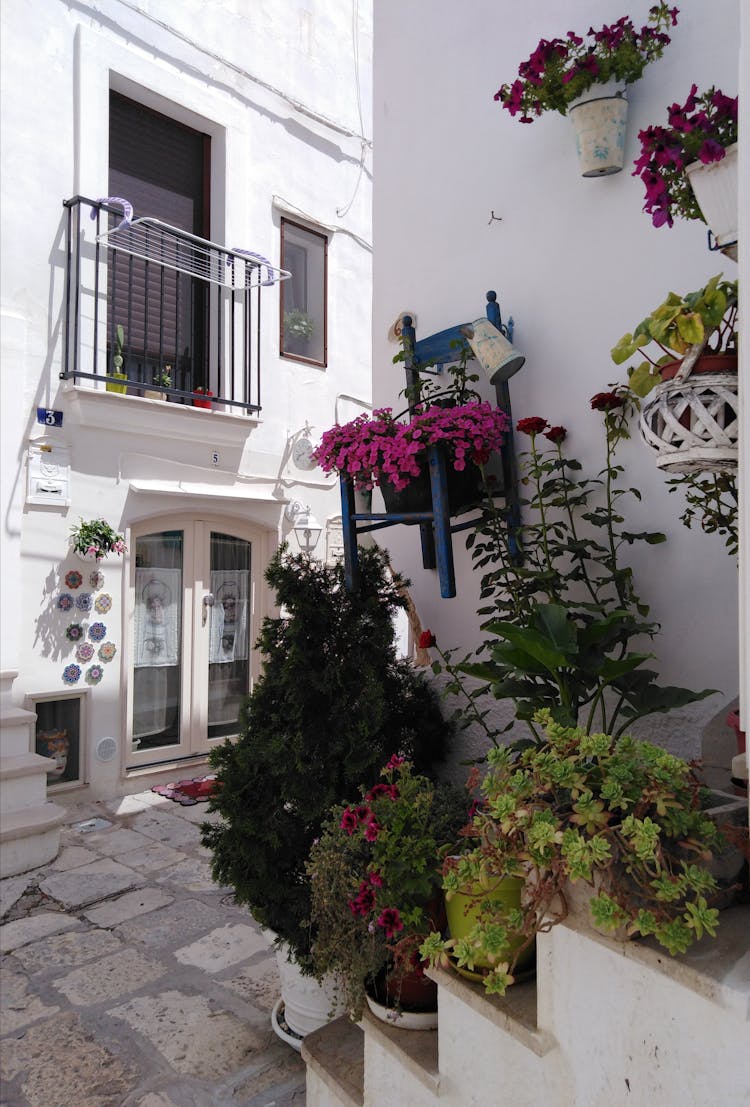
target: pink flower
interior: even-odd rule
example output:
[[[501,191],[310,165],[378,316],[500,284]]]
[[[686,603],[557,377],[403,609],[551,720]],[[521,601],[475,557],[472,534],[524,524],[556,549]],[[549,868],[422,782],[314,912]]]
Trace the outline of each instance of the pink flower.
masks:
[[[368,822],[365,827],[364,834],[366,841],[371,842],[375,842],[381,829],[381,828],[376,819],[373,816]]]
[[[404,928],[398,909],[394,908],[385,908],[376,921],[378,926],[382,927],[385,930],[387,938],[391,939],[400,931]]]
[[[391,757],[386,766],[386,770],[394,770],[402,766],[405,762],[405,758],[401,756],[395,754],[391,756]]]
[[[359,824],[359,821],[356,814],[348,807],[344,811],[340,823],[340,828],[344,830],[350,836],[357,828]]]

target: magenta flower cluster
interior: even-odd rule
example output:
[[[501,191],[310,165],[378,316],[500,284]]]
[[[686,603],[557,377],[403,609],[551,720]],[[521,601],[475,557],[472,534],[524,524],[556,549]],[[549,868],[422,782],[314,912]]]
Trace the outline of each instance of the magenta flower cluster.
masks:
[[[603,84],[613,80],[627,84],[639,79],[648,63],[661,56],[670,39],[665,28],[676,25],[678,10],[661,1],[648,11],[651,22],[637,30],[630,19],[624,16],[611,25],[605,25],[599,30],[589,29],[585,38],[570,30],[564,38],[542,39],[528,59],[518,67],[518,80],[500,87],[494,98],[515,117],[520,113],[520,123],[530,123],[545,111],[554,110],[566,115],[568,105],[595,84]]]
[[[720,161],[725,157],[727,148],[738,140],[738,98],[727,97],[720,89],[712,87],[700,95],[694,83],[684,105],[674,103],[668,109],[668,126],[650,126],[640,132],[641,154],[635,163],[634,176],[639,176],[645,185],[645,202],[643,210],[650,214],[654,226],[673,225],[674,215],[690,220],[704,220],[684,170],[691,162],[709,164]]]
[[[472,402],[459,406],[445,408],[434,406],[418,412],[406,423],[396,420],[389,408],[375,410],[371,418],[363,414],[347,424],[337,425],[325,432],[314,454],[315,459],[326,474],[334,471],[352,478],[357,488],[368,490],[388,479],[399,492],[421,473],[427,446],[442,443],[447,449],[449,459],[456,471],[464,470],[469,463],[484,465],[492,453],[501,448],[509,422],[507,415],[486,402]]]

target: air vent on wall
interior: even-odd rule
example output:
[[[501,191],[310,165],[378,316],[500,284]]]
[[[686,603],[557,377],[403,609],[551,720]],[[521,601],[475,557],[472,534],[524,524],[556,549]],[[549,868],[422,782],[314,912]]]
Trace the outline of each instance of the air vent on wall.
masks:
[[[105,737],[100,739],[96,745],[95,752],[97,759],[103,762],[108,762],[113,759],[117,751],[117,743],[115,739],[111,737]]]

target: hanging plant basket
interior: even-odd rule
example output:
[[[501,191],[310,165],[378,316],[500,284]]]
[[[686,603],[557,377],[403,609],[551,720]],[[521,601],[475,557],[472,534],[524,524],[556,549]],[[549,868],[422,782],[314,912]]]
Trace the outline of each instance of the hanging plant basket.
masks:
[[[682,362],[676,361],[660,368],[662,380],[644,401],[638,428],[644,440],[656,453],[656,466],[668,473],[729,472],[737,469],[738,445],[737,355],[730,353],[701,356],[686,377],[679,376]]]
[[[716,248],[737,262],[738,220],[738,147],[736,143],[727,148],[725,156],[722,160],[706,164],[696,161],[686,167],[685,172],[703,216],[716,242]]]
[[[382,479],[380,486],[387,514],[401,514],[417,512],[429,512],[433,509],[430,477],[427,465],[425,465],[419,477],[415,478],[403,489],[397,490],[387,478]],[[455,516],[467,511],[482,500],[482,486],[480,470],[473,464],[468,464],[464,470],[456,470],[450,462],[446,459],[446,473],[450,514]]]
[[[628,105],[625,86],[612,82],[604,85],[596,85],[569,106],[568,113],[574,129],[580,168],[583,177],[600,177],[617,173],[623,169]]]

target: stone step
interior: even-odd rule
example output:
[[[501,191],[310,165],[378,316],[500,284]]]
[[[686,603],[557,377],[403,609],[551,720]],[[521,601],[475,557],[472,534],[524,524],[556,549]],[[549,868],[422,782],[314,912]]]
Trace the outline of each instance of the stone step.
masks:
[[[306,1107],[362,1107],[364,1100],[364,1036],[362,1030],[346,1016],[342,1016],[306,1036],[302,1041],[301,1054],[307,1066]]]
[[[47,774],[56,765],[53,760],[34,753],[26,752],[18,755],[0,758],[0,811],[8,813],[27,807],[43,804],[46,798]]]
[[[0,812],[0,876],[4,877],[16,875],[47,863],[55,857],[59,849],[60,827],[66,816],[66,809],[50,802],[45,802],[16,811]]]

